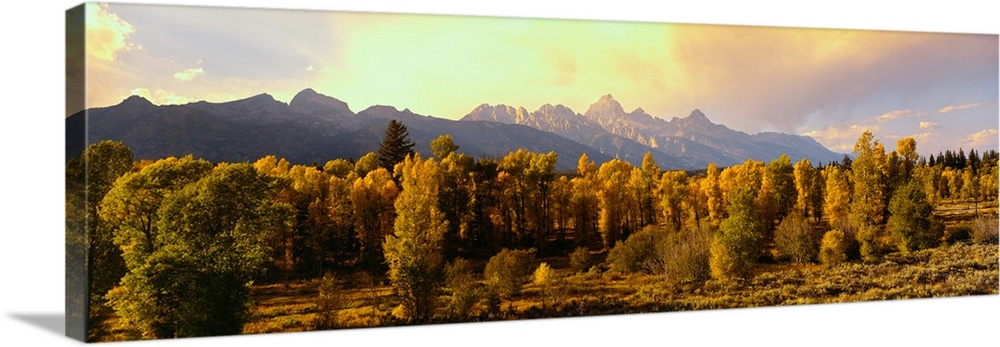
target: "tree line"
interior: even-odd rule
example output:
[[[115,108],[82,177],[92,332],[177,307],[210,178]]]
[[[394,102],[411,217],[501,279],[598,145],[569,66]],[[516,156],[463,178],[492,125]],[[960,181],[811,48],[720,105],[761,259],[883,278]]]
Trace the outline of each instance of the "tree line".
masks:
[[[575,172],[556,172],[557,154],[518,150],[500,158],[476,158],[463,154],[448,134],[431,141],[432,157],[413,152],[404,124],[392,120],[379,150],[355,159],[333,159],[321,165],[297,165],[269,155],[252,163],[213,163],[190,156],[135,161],[129,149],[119,142],[106,141],[90,145],[82,156],[67,165],[67,225],[84,223],[90,232],[87,245],[90,330],[93,336],[107,329],[97,323],[112,316],[136,338],[161,338],[239,333],[247,317],[250,283],[318,277],[344,271],[363,271],[375,277],[387,277],[411,322],[432,319],[437,295],[455,270],[467,268],[466,259],[488,260],[511,250],[529,250],[545,257],[607,252],[610,267],[629,270],[657,268],[683,281],[747,278],[758,263],[783,259],[832,263],[854,259],[875,261],[888,252],[929,248],[942,227],[931,217],[932,204],[947,198],[979,202],[997,199],[997,151],[927,160],[918,156],[914,139],[902,139],[891,153],[867,131],[861,135],[854,149],[855,158],[816,167],[807,158],[793,164],[786,154],[769,162],[751,160],[723,169],[711,163],[702,174],[661,170],[648,153],[638,167],[618,159],[599,164],[581,154]],[[672,257],[650,258],[650,247],[669,251]]]

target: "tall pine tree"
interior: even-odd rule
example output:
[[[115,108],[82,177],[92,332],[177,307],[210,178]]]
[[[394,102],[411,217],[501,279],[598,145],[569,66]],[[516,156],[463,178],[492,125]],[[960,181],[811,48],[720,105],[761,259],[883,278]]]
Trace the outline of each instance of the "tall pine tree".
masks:
[[[394,169],[395,164],[401,162],[409,155],[414,153],[413,148],[414,144],[410,141],[408,131],[405,125],[396,120],[391,120],[385,132],[384,137],[378,152],[378,159],[379,165],[391,173]]]

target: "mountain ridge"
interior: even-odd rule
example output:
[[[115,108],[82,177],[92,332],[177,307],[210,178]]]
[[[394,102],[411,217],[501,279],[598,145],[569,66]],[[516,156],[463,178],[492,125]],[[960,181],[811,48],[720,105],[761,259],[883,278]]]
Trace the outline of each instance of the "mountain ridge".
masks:
[[[770,160],[785,152],[795,160],[804,156],[814,162],[837,160],[843,156],[830,151],[810,137],[777,133],[746,134],[715,123],[697,108],[687,117],[667,120],[650,115],[640,107],[628,113],[611,94],[602,95],[583,115],[561,104],[546,103],[531,113],[523,106],[481,104],[457,121],[423,115],[391,105],[373,105],[355,113],[345,101],[305,88],[285,104],[266,93],[224,102],[201,101],[180,105],[156,105],[141,96],[130,96],[117,105],[84,110],[67,118],[67,159],[82,152],[86,144],[108,139],[123,141],[133,149],[137,159],[153,159],[191,154],[213,161],[250,161],[271,153],[302,164],[319,163],[336,158],[357,158],[366,153],[376,151],[386,125],[393,118],[407,125],[418,152],[430,157],[429,142],[441,134],[451,134],[463,152],[474,156],[500,157],[519,148],[540,152],[554,151],[559,154],[558,169],[572,170],[583,152],[600,163],[617,157],[638,166],[647,151],[663,169],[702,169],[710,162],[726,167],[749,159]]]
[[[710,162],[724,167],[737,164],[749,159],[769,161],[787,153],[793,160],[808,158],[814,163],[839,160],[843,155],[831,151],[810,137],[779,133],[762,133],[751,135],[713,122],[699,109],[694,109],[687,117],[673,117],[669,120],[650,115],[640,107],[631,112],[626,112],[623,106],[610,94],[605,94],[587,108],[586,113],[580,114],[562,106],[561,117],[543,117],[536,114],[549,115],[550,104],[543,105],[528,117],[497,119],[484,114],[489,105],[482,104],[460,120],[489,120],[528,125],[543,130],[553,132],[578,142],[592,146],[598,146],[610,138],[622,150],[631,153],[636,149],[625,149],[622,139],[644,146],[656,156],[674,161],[682,168],[706,167]]]

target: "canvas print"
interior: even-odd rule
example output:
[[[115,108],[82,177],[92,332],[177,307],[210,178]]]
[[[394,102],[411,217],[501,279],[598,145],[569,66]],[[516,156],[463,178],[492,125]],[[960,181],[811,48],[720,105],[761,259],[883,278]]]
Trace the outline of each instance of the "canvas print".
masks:
[[[66,12],[66,335],[91,342],[757,307],[998,294],[998,35],[821,29],[97,3],[86,3]]]

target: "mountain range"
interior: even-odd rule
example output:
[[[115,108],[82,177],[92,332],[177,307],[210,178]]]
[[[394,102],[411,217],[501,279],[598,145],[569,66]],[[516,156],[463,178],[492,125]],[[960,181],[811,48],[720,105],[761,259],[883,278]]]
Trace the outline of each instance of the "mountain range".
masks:
[[[203,101],[180,105],[155,105],[140,96],[131,96],[117,105],[80,111],[66,119],[66,159],[79,155],[87,144],[109,139],[122,141],[132,149],[136,159],[152,159],[189,154],[212,161],[244,162],[272,154],[300,164],[321,164],[333,158],[357,158],[378,148],[389,121],[395,119],[406,125],[416,150],[426,157],[431,153],[429,143],[441,134],[450,134],[463,153],[479,157],[501,157],[520,148],[536,152],[555,151],[559,156],[556,169],[573,170],[582,153],[600,163],[617,157],[638,166],[646,152],[651,153],[659,166],[665,169],[704,169],[711,161],[722,167],[740,163],[749,158],[768,161],[784,153],[793,159],[808,158],[815,163],[839,160],[843,155],[830,151],[810,137],[776,133],[747,134],[710,121],[700,110],[694,110],[688,117],[666,120],[651,116],[640,108],[627,113],[611,95],[604,95],[582,115],[565,106],[547,104],[530,113],[523,107],[482,104],[457,121],[416,114],[407,109],[400,110],[392,106],[376,105],[356,113],[343,101],[306,89],[295,95],[289,103],[278,101],[266,93],[230,102],[214,103]]]

